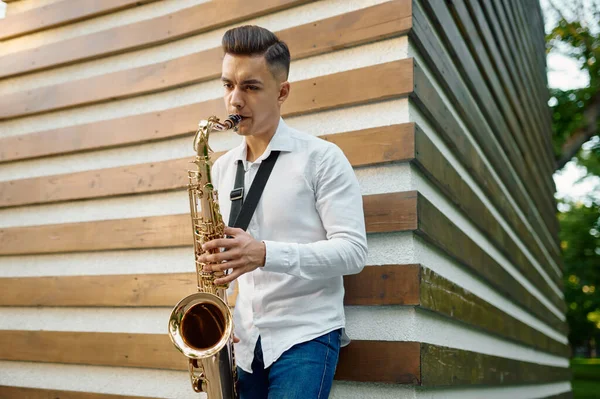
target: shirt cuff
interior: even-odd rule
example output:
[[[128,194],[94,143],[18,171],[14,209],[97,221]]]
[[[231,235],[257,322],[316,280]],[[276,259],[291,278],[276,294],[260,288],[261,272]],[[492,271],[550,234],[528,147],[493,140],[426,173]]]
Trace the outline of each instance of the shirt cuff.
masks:
[[[283,273],[287,273],[291,268],[291,255],[292,249],[290,244],[286,243],[271,241],[264,241],[266,253],[264,266],[262,269],[266,271]]]

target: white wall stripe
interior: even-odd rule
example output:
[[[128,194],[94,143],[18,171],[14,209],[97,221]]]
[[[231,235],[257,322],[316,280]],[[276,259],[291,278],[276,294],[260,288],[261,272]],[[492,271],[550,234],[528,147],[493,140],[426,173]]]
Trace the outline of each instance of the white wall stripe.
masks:
[[[392,306],[362,307],[350,306],[346,308],[346,330],[351,339],[360,340],[411,341],[423,342],[519,360],[563,367],[567,367],[569,363],[568,359],[547,353],[488,334],[464,324],[435,314],[410,307]],[[150,334],[166,334],[170,308],[36,308],[0,307],[0,330],[57,331],[111,332]]]
[[[330,399],[457,399],[504,399],[508,398],[515,399],[536,399],[571,391],[571,384],[567,382],[557,382],[548,384],[490,387],[475,386],[471,387],[454,387],[436,388],[416,387],[401,385],[368,383],[342,382],[336,381],[331,392]]]
[[[470,351],[517,360],[561,367],[569,367],[569,359],[547,353],[488,334],[467,325],[436,314],[432,312],[410,307],[390,306],[364,307],[346,306],[346,329],[350,339],[361,340],[408,341],[422,342]]]
[[[564,320],[566,315],[559,309],[534,285],[486,238],[461,211],[444,196],[439,191],[427,178],[422,176],[421,172],[414,168],[412,175],[415,188],[431,202],[456,225],[462,231],[468,236],[482,249],[495,260],[523,286],[537,298],[553,313],[558,317]],[[546,281],[551,288],[555,287],[554,283]],[[547,275],[543,274],[541,275],[547,279]],[[563,297],[561,292],[558,297]]]
[[[0,256],[0,277],[72,276],[103,275],[194,272],[193,250],[191,246],[176,248],[110,251],[28,256]],[[412,232],[387,234],[374,234],[368,236],[368,245],[370,249],[366,263],[370,265],[397,264],[412,264],[416,263],[412,241]]]
[[[175,159],[193,156],[192,141],[193,136],[185,137],[138,145],[55,157],[0,164],[0,181],[4,181],[76,172]],[[289,126],[314,135],[331,134],[368,128],[408,122],[408,100],[404,98],[326,111],[284,119]],[[211,135],[210,142],[214,151],[223,151],[233,148],[241,142],[241,138],[231,131]],[[199,120],[210,115],[198,115]]]
[[[509,192],[506,188],[485,156],[482,150],[464,124],[462,120],[458,115],[454,107],[436,81],[416,48],[409,42],[409,56],[415,58],[426,75],[450,112],[456,120],[465,135],[469,140],[482,159],[484,163],[494,178],[498,183],[507,199],[539,242],[539,239],[528,222]],[[535,213],[538,220],[542,228],[540,233],[545,234],[550,243],[554,243],[554,239],[548,230],[536,207],[526,192],[521,181],[512,168],[511,163],[507,161],[508,167],[515,178],[516,182],[524,193],[524,196],[527,201],[531,211]],[[556,274],[560,275],[560,269],[552,262],[550,263],[555,267]],[[500,155],[506,158],[506,154],[501,151]],[[450,68],[454,68],[454,65],[446,65]],[[460,83],[464,86],[464,82],[460,78]],[[540,244],[543,250],[545,250],[543,244]],[[475,111],[480,114],[479,108]],[[487,120],[483,123],[487,124]]]
[[[223,88],[219,78],[210,81],[122,100],[118,100],[100,104],[83,106],[76,108],[0,122],[0,137],[14,136],[38,131],[82,124],[151,112],[160,111],[197,102],[221,98],[223,94]],[[292,62],[290,69],[290,82],[292,82],[292,91],[290,95],[293,96],[293,82],[384,63],[407,58],[408,48],[408,41],[406,36],[394,38],[345,49]]]
[[[123,70],[154,64],[220,46],[223,34],[230,28],[246,24],[262,26],[273,31],[286,29],[386,2],[390,0],[329,0],[312,2],[307,4],[261,17],[248,20],[187,38],[127,53],[79,63],[75,65],[61,67],[12,78],[0,82],[0,95],[45,86],[57,84]],[[130,10],[104,16],[59,28],[29,35],[4,42],[0,54],[6,54],[45,44],[123,25],[140,20],[145,20],[199,4],[207,2],[207,0],[164,0]]]
[[[481,279],[475,276],[456,261],[431,244],[416,235],[414,238],[414,248],[416,261],[426,267],[432,270],[443,277],[474,294],[492,305],[542,333],[562,343],[568,343],[567,337],[539,319],[533,316],[519,305],[515,304],[513,300],[508,299],[494,289],[487,283]]]
[[[8,208],[0,210],[0,228],[81,222],[88,221],[110,220],[140,217],[179,214],[189,212],[189,202],[186,189],[162,193],[113,197],[102,199],[67,202],[47,205],[39,205],[15,208]],[[385,192],[401,192],[411,190],[410,171],[408,164],[385,164],[377,166],[361,167],[354,169],[363,195]]]
[[[93,33],[150,19],[164,15],[199,4],[204,3],[211,0],[163,0],[152,3],[90,19],[62,26],[28,34],[20,37],[3,41],[0,50],[0,56],[8,55],[14,53]],[[8,5],[11,15],[17,10],[21,12],[59,1],[60,0],[35,0],[27,1],[22,0]]]
[[[142,396],[152,396],[173,399],[189,399],[192,393],[187,372],[137,369],[133,368],[112,368],[96,366],[89,366],[0,361],[0,385],[29,387],[60,390],[64,389],[88,392]],[[394,384],[363,383],[334,381],[330,399],[479,399],[504,399],[508,397],[515,399],[535,399],[569,391],[571,386],[570,382],[558,382],[547,384],[492,387],[449,387],[432,389]],[[197,397],[204,398],[203,394]]]
[[[110,367],[24,362],[0,361],[0,385],[16,386],[57,390],[69,390],[110,394],[130,395],[180,399],[188,399],[195,395],[190,385],[188,372],[131,368],[123,367]],[[196,397],[207,399],[203,394]]]

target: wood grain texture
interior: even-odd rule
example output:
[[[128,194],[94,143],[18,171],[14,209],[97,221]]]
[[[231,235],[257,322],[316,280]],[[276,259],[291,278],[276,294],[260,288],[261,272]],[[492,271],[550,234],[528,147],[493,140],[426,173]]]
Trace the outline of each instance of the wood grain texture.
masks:
[[[570,377],[570,369],[542,365],[417,342],[371,341],[354,340],[349,346],[342,348],[335,376],[335,380],[374,382],[434,386],[473,384],[487,384],[491,385],[567,381]],[[2,330],[0,334],[0,359],[6,360],[95,365],[119,367],[132,367],[177,370],[187,370],[187,360],[174,348],[166,334],[140,334]]]
[[[14,278],[0,278],[0,291],[4,294],[0,300],[0,306],[87,307],[172,307],[182,298],[197,291],[195,273],[163,273],[155,274],[81,276],[58,276]],[[345,305],[403,305],[418,304],[419,287],[418,283],[419,265],[383,265],[366,267],[361,274],[344,277],[346,290]],[[190,251],[191,264],[194,262]]]
[[[166,334],[145,334],[33,331],[3,330],[0,334],[0,359],[10,360],[123,367],[131,367],[176,370],[187,370],[187,359],[176,350]],[[347,347],[343,348],[340,354],[340,362],[335,376],[337,380],[360,381],[372,381],[398,383],[409,383],[415,381],[414,376],[419,366],[419,343],[373,341],[361,341],[355,340]]]
[[[424,197],[418,194],[418,222],[419,226],[416,233],[460,263],[485,281],[496,290],[520,305],[524,309],[536,317],[542,320],[554,329],[564,334],[568,332],[566,322],[562,321],[520,283],[494,259],[475,243],[467,234],[463,232]],[[565,309],[565,303],[555,295],[548,298],[559,309]]]
[[[190,169],[193,156],[185,158],[103,169],[10,181],[0,182],[0,208],[5,207],[78,200],[123,195],[138,194],[180,189],[187,187],[188,180],[186,170]],[[323,139],[334,143],[343,150],[346,156],[354,167],[397,161],[411,160],[414,155],[414,123],[403,124],[371,128],[350,132],[319,136]],[[221,156],[224,152],[214,153],[213,161]]]
[[[107,30],[89,34],[0,57],[0,78],[23,74],[82,61],[120,53],[172,41],[224,26],[309,2],[311,0],[255,0],[251,2],[244,0],[214,0],[209,2],[187,8],[165,15]],[[90,47],[90,43],[96,44]]]
[[[345,306],[387,306],[391,305],[414,306],[431,311],[513,341],[567,358],[570,353],[568,346],[553,339],[484,301],[478,297],[427,268],[417,265],[402,265],[366,266],[361,273],[344,277],[345,295],[344,302]],[[0,300],[0,306],[38,307],[172,307],[184,297],[197,291],[195,273],[170,273],[164,274],[32,277],[0,278],[0,291],[4,294]],[[235,298],[231,297],[230,305],[235,306]]]
[[[420,276],[420,307],[446,316],[452,319],[465,323],[489,333],[494,334],[521,344],[525,345],[566,358],[571,355],[569,346],[550,337],[515,318],[511,315],[497,308],[463,288],[427,268],[422,266]]]
[[[78,80],[12,93],[0,97],[0,119],[17,117],[106,101],[110,101],[179,87],[220,77],[221,69],[222,49],[218,47],[166,61]],[[406,0],[395,0],[389,2],[283,30],[275,33],[288,45],[293,61],[307,57],[402,34],[410,29],[410,2]]]
[[[567,382],[571,377],[571,371],[567,368],[543,365],[494,356],[468,351],[422,343],[421,348],[421,374],[423,386],[489,385],[536,384],[562,381]]]
[[[58,2],[45,5],[20,13],[13,15],[9,15],[0,21],[0,40],[4,40],[68,24],[73,23],[107,14],[142,5],[152,2],[157,0],[79,0],[74,2],[70,0],[64,0]]]
[[[4,399],[160,399],[156,397],[145,397],[120,395],[104,394],[88,392],[59,390],[39,388],[31,388],[8,386],[0,386],[0,397]]]
[[[484,235],[493,243],[495,248],[500,252],[528,278],[537,285],[547,285],[548,283],[521,249],[495,218],[488,208],[463,179],[427,136],[416,126],[415,136],[416,140],[415,152],[417,156],[414,164],[449,198],[480,231]],[[525,240],[524,244],[554,284],[562,290],[563,284],[562,279],[548,263],[537,244]],[[521,241],[525,237],[518,237]]]
[[[456,69],[448,67],[454,62],[437,38],[435,31],[420,5],[417,1],[413,9],[413,28],[410,33],[418,50],[423,56],[427,65],[456,109],[463,122],[481,146],[484,153],[503,183],[508,189],[519,207],[527,217],[532,226],[539,234],[546,246],[557,250],[556,244],[553,240],[552,231],[546,223],[549,216],[539,218],[532,206],[526,199],[526,193],[519,186],[515,176],[509,172],[507,161],[502,158],[502,151],[486,121],[466,86],[461,83],[461,79]],[[418,64],[415,68],[415,102],[419,107],[439,128],[440,133],[451,133],[454,137],[447,137],[448,145],[452,148],[470,145],[461,127],[457,126],[453,116],[439,97],[428,78],[420,70]],[[470,162],[469,158],[461,157],[462,162]],[[506,198],[503,193],[499,200]],[[468,169],[473,167],[468,165]]]
[[[123,219],[11,228],[0,228],[0,255],[33,254],[145,248],[175,247],[192,245],[192,238],[190,232],[190,218],[188,214]],[[416,192],[402,192],[404,193],[381,194],[364,196],[363,200],[367,232],[385,232],[409,230],[416,228]]]
[[[92,123],[34,133],[0,138],[0,162],[108,148],[190,135],[195,131],[199,118],[211,115],[226,115],[226,110],[222,99],[214,99],[157,112],[153,112]],[[282,116],[286,117],[405,96],[412,92],[412,78],[413,64],[411,58],[308,79],[293,83],[293,92],[282,107]]]
[[[463,129],[454,116],[448,109],[436,89],[419,64],[415,64],[414,70],[415,90],[410,96],[417,106],[430,121],[433,127],[471,176],[486,196],[507,222],[527,244],[531,248],[538,247],[547,249],[557,265],[562,263],[557,251],[556,244],[552,241],[550,233],[542,222],[531,212],[523,214],[525,219],[522,219],[506,196],[501,186],[506,184],[502,181],[498,182],[489,168],[480,153],[465,135]],[[510,190],[510,186],[506,186],[518,207],[522,212],[525,208],[525,200],[517,190]],[[551,267],[543,262],[552,273],[557,274]],[[458,86],[455,95],[461,92]],[[527,227],[526,223],[531,226],[532,231]]]
[[[545,190],[540,186],[541,177],[532,175],[532,171],[538,170],[536,164],[530,159],[533,152],[523,145],[519,146],[517,138],[522,140],[523,133],[516,128],[511,128],[501,114],[502,105],[496,103],[494,95],[487,86],[488,82],[491,78],[486,79],[482,74],[482,68],[478,66],[472,56],[464,39],[458,30],[446,3],[437,1],[422,0],[423,8],[429,17],[434,28],[440,36],[448,52],[454,55],[452,61],[455,67],[464,83],[460,82],[463,90],[467,90],[477,105],[478,113],[474,109],[470,109],[465,112],[472,120],[474,115],[480,115],[486,122],[483,126],[489,133],[490,137],[481,137],[474,133],[476,139],[483,150],[490,158],[496,157],[503,162],[504,173],[511,175],[511,170],[515,170],[516,189],[520,190],[534,202],[533,206],[539,208],[543,220],[551,231],[555,233],[553,222],[556,210],[552,206],[550,189]],[[548,174],[538,173],[545,179],[549,179]],[[545,101],[536,96],[535,101]],[[500,155],[505,154],[505,160]],[[503,171],[497,170],[500,175]],[[499,146],[497,150],[492,147]]]

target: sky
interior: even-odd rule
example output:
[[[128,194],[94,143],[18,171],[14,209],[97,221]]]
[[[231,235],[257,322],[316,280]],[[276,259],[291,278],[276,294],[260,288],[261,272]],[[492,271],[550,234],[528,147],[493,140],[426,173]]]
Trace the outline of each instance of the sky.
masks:
[[[553,178],[557,189],[556,198],[566,198],[576,200],[591,193],[595,186],[600,182],[600,178],[590,179],[579,181],[585,174],[585,169],[576,166],[573,162],[569,162],[561,171],[554,174]],[[564,89],[583,87],[588,84],[588,80],[585,74],[580,71],[578,66],[574,61],[567,57],[557,54],[549,54],[547,58],[548,74],[548,83],[550,87]],[[4,18],[6,4],[0,1],[0,18]],[[545,15],[547,26],[553,23],[551,15]],[[543,9],[546,9],[548,0],[540,0]],[[556,0],[557,3],[569,0]],[[600,193],[597,194],[600,199]]]

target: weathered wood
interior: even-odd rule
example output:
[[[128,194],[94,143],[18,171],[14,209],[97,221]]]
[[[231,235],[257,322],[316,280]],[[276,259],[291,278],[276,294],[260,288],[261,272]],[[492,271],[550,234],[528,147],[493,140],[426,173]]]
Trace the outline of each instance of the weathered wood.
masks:
[[[539,178],[533,178],[530,171],[537,169],[531,159],[531,151],[527,151],[527,148],[520,148],[510,133],[511,129],[502,118],[493,96],[486,84],[486,80],[481,71],[472,57],[463,38],[453,22],[452,17],[445,2],[423,0],[422,3],[446,47],[453,57],[452,61],[465,83],[456,82],[469,92],[473,98],[489,127],[491,137],[487,138],[475,136],[480,146],[490,158],[500,156],[499,160],[504,163],[502,167],[509,176],[513,169],[517,175],[515,188],[523,191],[524,195],[530,197],[540,210],[542,219],[550,229],[554,228],[550,219],[555,217],[555,211],[552,207],[549,198],[552,194],[543,195],[539,193],[545,193],[539,186]],[[500,145],[499,151],[494,149],[494,142]],[[507,161],[503,162],[501,154],[506,154]],[[533,205],[529,205],[523,210],[529,210]],[[468,114],[475,114],[474,108]],[[499,174],[503,171],[498,170]]]
[[[192,156],[185,158],[103,169],[10,181],[0,182],[0,207],[29,205],[33,204],[66,201],[155,192],[187,188],[187,171],[191,166]],[[413,158],[414,144],[414,123],[386,126],[355,131],[321,136],[325,140],[332,142],[340,147],[354,167],[397,161],[409,160]],[[224,152],[214,153],[213,160],[218,159]]]
[[[20,13],[13,15],[9,15],[0,21],[0,40],[4,40],[72,23],[131,8],[152,2],[157,0],[79,0],[75,2],[68,0],[64,0],[58,2],[45,5]]]
[[[511,340],[568,358],[570,352],[568,346],[558,342],[491,305],[487,302],[430,270],[419,265],[383,265],[366,267],[359,275],[344,276],[345,293],[344,304],[348,306],[373,306],[394,305],[415,306],[432,311]],[[0,279],[0,290],[3,294],[0,306],[89,307],[173,307],[182,297],[196,292],[196,273],[170,273],[166,274],[34,277]],[[235,306],[235,298],[231,298],[230,305]]]
[[[417,342],[371,341],[354,340],[348,347],[342,348],[335,378],[340,380],[407,384],[429,386],[461,385],[466,384],[506,384],[566,381],[571,377],[568,368],[553,367]],[[187,370],[187,360],[174,348],[166,334],[143,334],[2,330],[0,334],[0,359],[7,360],[77,364],[181,370]]]
[[[510,339],[518,343],[523,344],[564,357],[570,357],[570,349],[568,345],[555,340],[504,312],[456,284],[446,279],[429,269],[422,267],[420,278],[420,307],[446,316],[499,336]]]
[[[222,49],[218,47],[166,61],[144,66],[54,85],[47,86],[5,95],[0,98],[0,119],[11,118],[43,112],[130,97],[178,87],[216,78],[221,74]],[[293,61],[359,44],[402,34],[409,30],[411,19],[410,2],[406,0],[397,0],[280,31],[275,33],[289,46]],[[372,85],[361,85],[364,90]]]
[[[197,126],[198,119],[212,115],[224,115],[226,111],[222,99],[214,99],[165,110],[70,127],[22,135],[0,138],[0,161],[8,161],[128,145],[193,134]],[[408,95],[412,90],[412,59],[406,59],[304,80],[293,84],[293,93],[282,108],[282,116],[286,117],[306,113],[354,105]]]
[[[86,307],[172,307],[182,298],[197,291],[195,273],[160,273],[162,274],[79,276],[20,277],[12,278],[0,278],[0,291],[4,294],[0,300],[0,306]],[[344,276],[346,294],[345,305],[417,305],[419,301],[419,265],[383,265],[381,266],[368,266],[359,275]]]
[[[8,386],[0,386],[0,397],[6,399],[88,399],[159,399],[156,397],[145,397],[120,395],[104,394],[88,392],[59,390],[39,388],[31,388]]]
[[[190,218],[187,213],[178,215],[158,216],[113,220],[22,227],[0,228],[0,255],[33,254],[147,248],[175,247],[192,245],[192,238],[190,232]],[[368,195],[363,197],[366,228],[368,232],[381,232],[402,231],[416,228],[416,192]]]
[[[438,40],[420,5],[418,1],[413,8],[413,28],[410,33],[414,43],[421,53],[436,78],[450,100],[454,104],[459,115],[471,132],[479,141],[488,143],[482,148],[484,152],[505,186],[509,189],[516,202],[523,211],[536,231],[543,233],[542,237],[548,246],[557,245],[552,242],[550,230],[543,220],[537,216],[525,199],[524,194],[518,187],[514,175],[508,172],[506,161],[501,158],[502,151],[494,142],[493,136],[473,99],[467,91],[455,69],[449,67],[454,64]],[[444,125],[449,122],[452,127],[458,127],[453,115],[449,112],[437,94],[435,89],[419,68],[418,63],[415,67],[415,91],[413,95],[414,101],[436,126],[440,126],[440,133],[454,132],[453,140],[457,140],[456,143],[446,138],[450,147],[471,146],[461,129],[453,131]],[[462,157],[463,162],[470,163],[468,158]],[[505,201],[503,194],[500,200]]]
[[[563,334],[567,334],[567,324],[561,320],[544,305],[488,254],[455,225],[426,199],[418,194],[418,222],[419,226],[416,233],[465,266],[475,274],[479,276],[495,289],[521,306],[522,308]],[[548,298],[552,303],[560,309],[564,309],[565,305],[556,295]]]
[[[519,236],[528,242],[528,246],[542,245],[547,248],[555,248],[555,244],[551,239],[551,235],[543,223],[533,214],[525,212],[526,221],[530,224],[541,240],[541,244],[536,243],[532,233],[528,229],[506,197],[500,186],[473,145],[467,138],[454,116],[447,108],[437,91],[418,63],[414,67],[415,90],[410,97],[429,120],[436,131],[465,167],[489,199],[514,229],[519,232]],[[419,36],[425,40],[432,40],[433,34],[428,26],[420,22],[420,18],[425,18],[416,7],[415,12],[415,30],[425,29]],[[455,99],[455,103],[470,102],[469,98],[460,86],[452,86],[452,95],[461,95]],[[510,191],[520,209],[526,209],[524,199],[520,193],[514,189]],[[560,258],[555,251],[550,251],[557,265],[561,263]],[[453,73],[443,64],[439,64],[443,74],[449,74]],[[435,50],[437,43],[426,44]],[[450,78],[447,82],[453,82]]]
[[[169,14],[111,29],[81,36],[0,57],[0,78],[28,73],[49,68],[120,53],[172,41],[224,26],[309,2],[311,0],[257,0],[250,2],[243,0],[217,0],[186,8]]]
[[[538,286],[547,286],[546,281],[492,214],[483,202],[466,183],[426,135],[421,132],[417,125],[415,134],[416,144],[415,152],[416,156],[414,163],[457,207],[463,211],[465,216],[493,243],[495,248],[501,253],[531,281]],[[526,240],[525,244],[541,266],[546,264],[545,258],[541,253],[537,245],[528,246]],[[562,289],[563,283],[561,278],[548,265],[544,270],[556,286]],[[549,290],[550,295],[556,295]]]
[[[371,341],[358,341],[354,340],[346,347],[341,350],[335,376],[335,380],[345,380],[367,382],[375,382],[418,385],[420,381],[420,344],[415,342]]]
[[[422,343],[421,348],[421,377],[423,386],[492,385],[503,385],[545,383],[562,381],[566,382],[570,380],[571,371],[567,368],[543,365],[494,356],[468,351]]]
[[[490,47],[495,47],[494,41],[490,42],[484,35],[477,21],[468,8],[465,0],[457,0],[448,5],[456,21],[457,26],[461,31],[467,45],[472,49],[471,54],[480,67],[484,77],[489,83],[490,89],[501,106],[504,116],[511,129],[511,134],[519,145],[523,153],[532,159],[535,167],[539,169],[536,178],[542,182],[542,188],[547,190],[546,195],[551,197],[554,191],[550,187],[551,177],[554,171],[550,169],[551,154],[533,150],[541,147],[541,134],[539,123],[531,117],[531,111],[526,118],[524,114],[528,107],[514,105],[520,100],[516,92],[509,89],[504,80],[505,70],[500,70],[501,66],[495,64],[494,57],[498,58],[498,54],[494,54]]]
[[[0,359],[9,360],[109,366],[118,367],[132,367],[177,370],[187,370],[187,359],[176,350],[166,334],[142,334],[75,332],[1,330],[0,335]],[[347,347],[343,348],[340,354],[340,361],[335,378],[339,380],[411,383],[416,382],[413,376],[417,374],[419,369],[419,344],[409,342],[362,341],[356,340]]]

